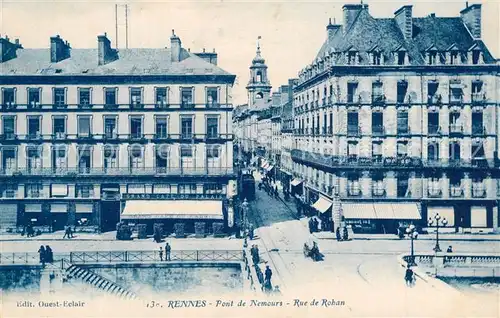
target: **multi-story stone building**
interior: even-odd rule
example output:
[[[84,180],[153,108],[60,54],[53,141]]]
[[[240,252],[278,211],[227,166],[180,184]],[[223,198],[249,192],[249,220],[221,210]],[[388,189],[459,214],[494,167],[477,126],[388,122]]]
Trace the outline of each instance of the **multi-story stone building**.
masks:
[[[235,76],[217,67],[217,53],[192,53],[182,47],[180,38],[173,33],[170,39],[170,47],[157,49],[113,49],[106,35],[97,37],[97,49],[74,49],[59,36],[50,38],[50,49],[28,49],[5,38],[0,39],[2,59],[0,65],[0,128],[0,179],[0,228],[5,231],[12,231],[29,223],[43,229],[61,229],[67,224],[79,224],[95,230],[112,230],[120,219],[151,226],[153,222],[164,223],[170,232],[174,222],[185,222],[187,232],[193,232],[194,222],[204,222],[208,233],[211,222],[222,222],[232,227],[232,208],[226,199],[234,193],[232,114],[231,91]]]
[[[280,176],[279,178],[283,186],[286,190],[290,190],[290,183],[293,178],[293,162],[291,157],[291,153],[294,143],[294,136],[293,99],[293,90],[297,83],[298,79],[289,79],[287,89],[288,89],[287,100],[283,100],[284,104],[282,106],[280,118],[280,130],[278,133],[280,137],[280,143],[279,152],[280,156],[279,165]]]
[[[343,25],[328,23],[327,38],[313,62],[299,73],[299,82],[294,91],[294,149],[291,154],[297,179],[292,181],[292,191],[305,195],[305,201],[329,219],[333,198],[338,195],[342,201],[342,209],[333,208],[334,229],[347,220],[355,229],[394,233],[400,222],[426,226],[428,218],[438,213],[447,219],[449,231],[490,231],[499,227],[498,198],[500,193],[498,172],[500,120],[498,105],[500,98],[499,66],[481,38],[481,5],[475,4],[464,8],[458,17],[438,17],[432,14],[426,17],[413,17],[411,5],[402,6],[391,18],[374,18],[365,3],[343,6]]]

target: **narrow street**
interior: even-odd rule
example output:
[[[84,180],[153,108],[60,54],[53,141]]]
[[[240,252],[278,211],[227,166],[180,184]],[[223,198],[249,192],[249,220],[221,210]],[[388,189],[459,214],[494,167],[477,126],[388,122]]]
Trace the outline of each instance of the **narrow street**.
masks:
[[[409,249],[409,240],[383,241],[355,240],[347,242],[337,242],[336,240],[318,239],[309,233],[306,218],[299,220],[295,219],[295,213],[280,200],[270,196],[263,190],[256,190],[256,200],[250,203],[249,219],[256,229],[256,238],[248,244],[258,244],[262,260],[273,269],[273,284],[279,286],[285,296],[340,300],[346,301],[346,305],[334,313],[342,315],[372,315],[376,313],[385,316],[457,316],[466,312],[474,316],[488,316],[499,310],[495,303],[485,303],[480,307],[469,305],[466,311],[462,295],[450,288],[438,289],[423,281],[417,280],[416,286],[412,288],[406,287],[404,281],[404,269],[398,262],[398,256],[403,253],[407,253]],[[314,239],[318,243],[320,250],[325,256],[324,262],[315,262],[303,256],[303,244]],[[461,242],[457,245],[454,241],[453,245],[472,251],[493,252],[499,249],[496,242]],[[415,251],[431,251],[434,241],[415,241]],[[444,241],[443,246],[449,243]]]

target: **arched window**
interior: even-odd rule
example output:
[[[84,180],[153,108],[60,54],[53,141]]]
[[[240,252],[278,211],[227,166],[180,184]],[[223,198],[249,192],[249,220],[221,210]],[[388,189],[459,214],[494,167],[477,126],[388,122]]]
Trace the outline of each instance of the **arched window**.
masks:
[[[256,76],[256,81],[260,83],[261,81],[262,83],[262,73],[261,71],[257,71]]]
[[[258,99],[262,99],[263,98],[263,94],[264,93],[260,92],[256,94],[256,98]]]

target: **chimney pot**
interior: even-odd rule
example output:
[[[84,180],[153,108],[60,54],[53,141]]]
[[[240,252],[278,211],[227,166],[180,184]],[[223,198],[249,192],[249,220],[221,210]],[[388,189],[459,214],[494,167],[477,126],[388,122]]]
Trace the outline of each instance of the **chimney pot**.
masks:
[[[473,4],[469,6],[466,2],[466,8],[460,12],[462,21],[466,26],[472,35],[476,40],[481,38],[481,10],[481,4]]]
[[[406,5],[404,6],[403,6],[394,13],[394,18],[403,35],[406,40],[411,39],[413,34],[413,29],[412,6],[410,5]]]

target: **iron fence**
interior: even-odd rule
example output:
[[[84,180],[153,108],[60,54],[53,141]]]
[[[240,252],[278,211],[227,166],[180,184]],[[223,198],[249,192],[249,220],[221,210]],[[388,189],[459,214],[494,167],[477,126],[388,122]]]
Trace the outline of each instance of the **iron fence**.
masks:
[[[135,262],[158,262],[162,260],[181,262],[191,262],[206,261],[210,262],[231,261],[243,261],[243,256],[242,251],[238,250],[179,250],[171,251],[169,255],[164,251],[161,259],[159,250],[145,250],[143,251],[87,251],[63,253],[54,253],[54,263],[64,259],[74,264],[97,263],[112,263]],[[15,253],[0,253],[0,265],[19,264],[40,264],[40,257],[38,253]]]

